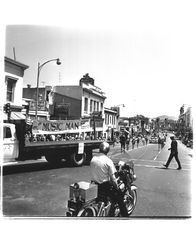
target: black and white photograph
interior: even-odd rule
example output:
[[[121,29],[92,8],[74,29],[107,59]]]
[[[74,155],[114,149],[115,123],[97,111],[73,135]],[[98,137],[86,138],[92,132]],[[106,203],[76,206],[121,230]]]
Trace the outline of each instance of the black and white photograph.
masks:
[[[122,8],[123,3],[111,2],[102,7],[96,2],[95,6],[89,2],[85,6],[74,1],[76,5],[71,5],[70,22],[62,16],[65,5],[55,5],[54,12],[58,9],[59,13],[53,13],[51,4],[49,10],[38,22],[27,22],[20,17],[18,23],[10,22],[5,23],[3,31],[4,43],[2,56],[1,109],[1,221],[31,222],[38,221],[49,224],[56,222],[71,226],[77,239],[77,225],[89,223],[92,231],[94,225],[115,225],[118,236],[118,225],[124,225],[131,230],[135,224],[138,231],[143,227],[141,221],[145,224],[154,222],[153,233],[157,233],[159,222],[189,223],[193,218],[193,157],[195,60],[195,39],[193,27],[193,10],[190,2],[167,1],[163,3],[154,1],[131,2]],[[161,228],[161,233],[171,234],[171,230]],[[37,1],[31,5],[33,10],[39,9]],[[57,16],[57,23],[51,21]],[[182,237],[180,230],[176,237]],[[25,17],[29,16],[25,8]],[[113,237],[113,240],[124,240]],[[69,12],[66,8],[65,15]]]

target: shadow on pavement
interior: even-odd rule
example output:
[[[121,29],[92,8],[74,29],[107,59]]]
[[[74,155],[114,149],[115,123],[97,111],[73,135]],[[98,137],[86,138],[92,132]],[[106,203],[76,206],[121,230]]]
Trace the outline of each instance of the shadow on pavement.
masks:
[[[156,169],[163,169],[163,170],[177,170],[176,168],[155,167]],[[178,170],[179,171],[179,170]]]
[[[15,165],[3,166],[3,175],[6,175],[19,173],[30,172],[37,171],[41,171],[60,168],[65,168],[74,167],[67,162],[64,162],[56,164],[50,164],[47,162],[37,162],[35,163],[31,163],[19,164]]]

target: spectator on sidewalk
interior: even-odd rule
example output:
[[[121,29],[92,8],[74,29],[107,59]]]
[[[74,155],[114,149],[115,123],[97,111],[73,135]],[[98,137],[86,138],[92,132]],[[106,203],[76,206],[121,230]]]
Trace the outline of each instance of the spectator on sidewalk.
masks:
[[[132,149],[134,149],[135,143],[135,137],[133,137],[132,140]]]
[[[123,152],[125,152],[125,146],[126,138],[125,133],[122,133],[120,137],[121,150],[121,154]]]
[[[158,150],[162,149],[161,148],[162,140],[161,142],[161,138],[162,137],[158,136]]]
[[[143,136],[142,139],[143,146],[145,146],[145,138]]]
[[[149,137],[145,136],[146,146],[148,143],[148,138]]]
[[[136,140],[137,144],[137,148],[138,148],[140,140],[139,135]]]
[[[131,136],[127,135],[126,142],[126,149],[128,152],[129,149],[130,137]]]

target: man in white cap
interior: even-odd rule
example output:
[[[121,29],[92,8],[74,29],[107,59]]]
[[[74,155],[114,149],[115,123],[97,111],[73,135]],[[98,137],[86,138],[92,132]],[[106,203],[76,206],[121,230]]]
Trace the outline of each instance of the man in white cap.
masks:
[[[109,197],[114,201],[118,203],[122,217],[129,217],[128,212],[124,202],[124,198],[122,192],[118,189],[117,180],[115,176],[116,170],[116,169],[112,161],[107,155],[110,149],[110,145],[106,142],[102,142],[104,143],[101,143],[99,149],[100,153],[98,156],[94,156],[91,161],[90,166],[91,176],[91,180],[98,185],[98,194],[100,193],[104,194]]]
[[[173,157],[175,157],[176,160],[178,164],[178,168],[176,169],[181,170],[181,165],[178,157],[178,153],[177,142],[175,139],[174,135],[173,135],[171,136],[170,137],[171,141],[172,140],[171,144],[171,148],[170,148],[167,150],[171,150],[171,152],[166,164],[164,164],[164,165],[167,169]]]

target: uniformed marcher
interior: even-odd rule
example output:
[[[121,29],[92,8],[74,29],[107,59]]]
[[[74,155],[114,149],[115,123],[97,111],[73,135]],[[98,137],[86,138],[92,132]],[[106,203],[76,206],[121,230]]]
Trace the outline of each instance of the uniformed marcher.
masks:
[[[167,149],[170,150],[171,150],[171,152],[168,159],[166,164],[164,164],[164,165],[167,169],[173,157],[175,157],[177,164],[178,162],[178,168],[176,169],[180,170],[181,168],[181,164],[178,157],[178,148],[177,141],[176,141],[174,136],[172,136],[169,138],[173,141],[171,143],[171,148]]]

